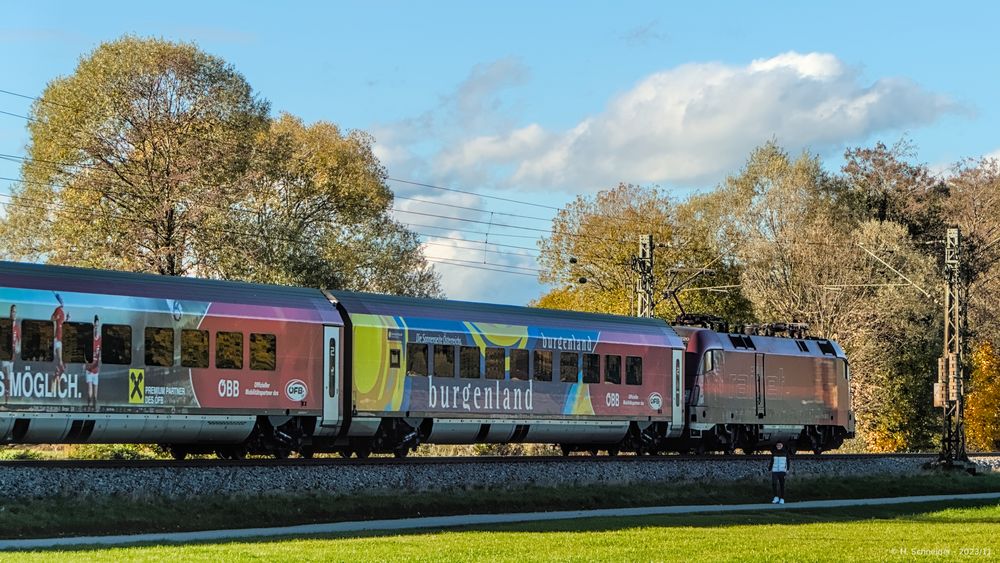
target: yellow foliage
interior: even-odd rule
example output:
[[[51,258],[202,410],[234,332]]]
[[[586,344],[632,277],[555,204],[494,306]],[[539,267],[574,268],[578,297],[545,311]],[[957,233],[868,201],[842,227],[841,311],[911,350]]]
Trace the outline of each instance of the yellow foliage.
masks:
[[[971,381],[971,390],[967,397],[965,412],[967,444],[970,449],[984,451],[994,451],[1000,448],[1000,357],[991,343],[987,342],[978,347],[973,354],[973,371]]]

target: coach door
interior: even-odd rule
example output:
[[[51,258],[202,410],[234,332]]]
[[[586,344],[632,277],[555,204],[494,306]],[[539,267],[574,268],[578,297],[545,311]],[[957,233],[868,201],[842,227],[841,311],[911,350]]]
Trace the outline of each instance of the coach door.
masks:
[[[340,328],[327,326],[324,330],[323,395],[323,426],[336,426],[340,424],[340,410],[341,399],[340,394],[341,370],[339,358],[340,352]]]
[[[756,415],[758,419],[764,418],[766,414],[766,394],[765,385],[764,362],[764,354],[759,353],[755,355],[754,369],[755,387]]]

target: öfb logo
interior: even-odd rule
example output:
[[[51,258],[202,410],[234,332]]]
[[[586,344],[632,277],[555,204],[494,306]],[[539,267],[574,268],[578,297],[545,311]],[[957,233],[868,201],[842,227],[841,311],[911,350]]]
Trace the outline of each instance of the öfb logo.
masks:
[[[306,383],[298,378],[287,382],[285,389],[285,393],[288,398],[293,401],[302,401],[307,397],[308,391]]]
[[[660,410],[662,407],[662,397],[659,393],[655,392],[649,395],[648,399],[648,403],[651,409],[656,410]]]

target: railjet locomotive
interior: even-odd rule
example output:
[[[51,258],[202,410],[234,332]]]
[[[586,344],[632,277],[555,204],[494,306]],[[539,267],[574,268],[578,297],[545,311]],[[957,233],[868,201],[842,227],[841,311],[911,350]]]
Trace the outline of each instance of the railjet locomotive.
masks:
[[[660,320],[484,304],[147,275],[17,263],[0,263],[0,436],[5,443],[158,443],[177,456],[211,452],[230,459],[256,453],[281,457],[329,452],[365,457],[376,451],[404,456],[419,444],[555,443],[565,451],[661,453],[671,451],[754,451],[781,439],[817,451],[834,448],[853,433],[847,360],[836,343],[824,340],[764,337],[669,325]]]

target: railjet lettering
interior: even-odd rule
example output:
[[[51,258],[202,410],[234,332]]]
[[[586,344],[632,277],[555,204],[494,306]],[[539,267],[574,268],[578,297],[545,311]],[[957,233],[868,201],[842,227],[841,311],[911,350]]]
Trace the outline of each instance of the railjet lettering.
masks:
[[[6,374],[0,373],[0,395],[8,395],[8,384],[10,397],[29,398],[81,398],[81,394],[79,386],[79,374],[62,374],[53,382],[48,373],[41,372],[31,373],[30,366],[26,366],[25,371],[12,374],[9,383],[6,379]]]
[[[594,341],[590,338],[580,339],[573,337],[547,337],[542,334],[541,339],[541,348],[566,351],[593,352],[595,345]]]
[[[483,411],[487,410],[512,412],[533,410],[533,382],[529,380],[526,389],[521,387],[509,388],[509,381],[495,381],[495,385],[488,385],[484,387],[474,387],[472,383],[461,385],[441,384],[436,386],[433,376],[428,376],[429,389],[428,404],[429,408],[447,410]],[[501,383],[506,384],[502,388]]]

